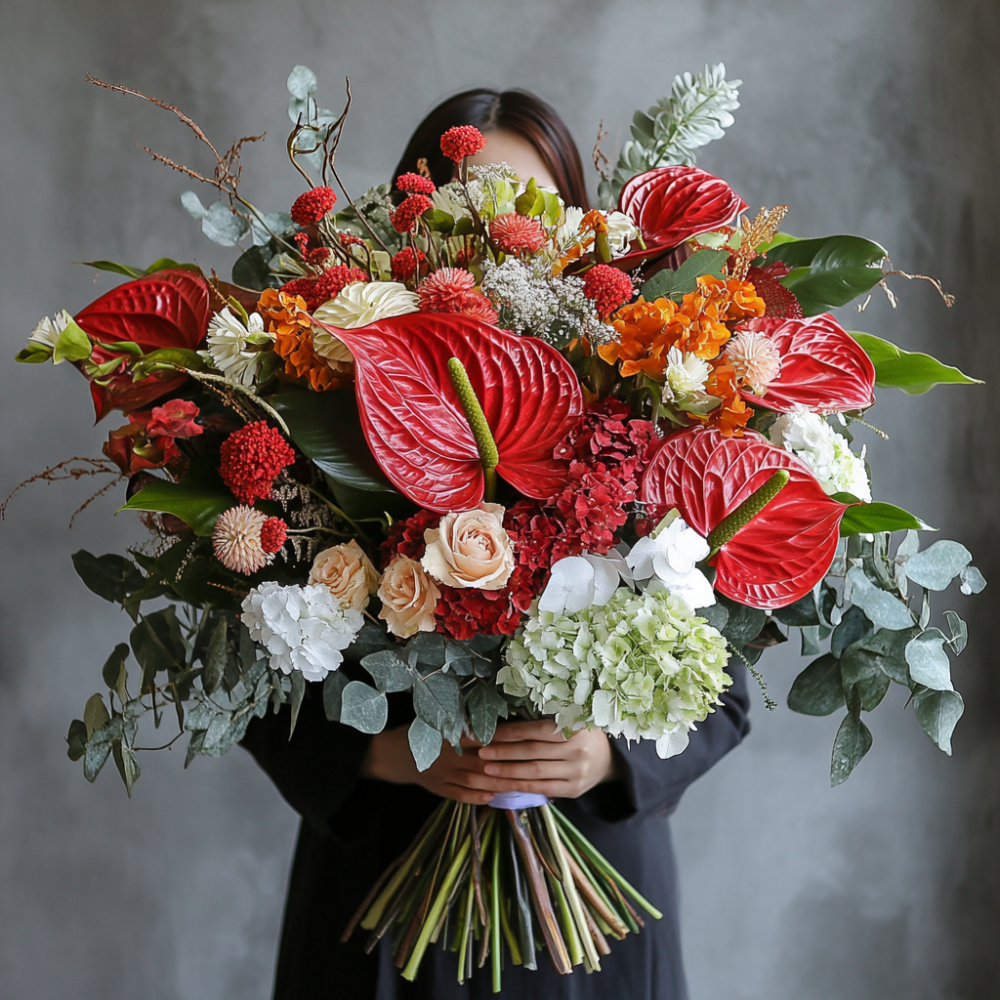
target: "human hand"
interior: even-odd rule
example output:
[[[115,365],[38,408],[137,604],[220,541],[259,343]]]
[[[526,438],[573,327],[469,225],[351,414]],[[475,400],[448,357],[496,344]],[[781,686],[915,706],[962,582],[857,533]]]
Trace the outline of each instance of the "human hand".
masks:
[[[553,798],[577,798],[598,784],[610,780],[615,776],[616,760],[607,736],[599,730],[582,730],[566,739],[550,719],[530,722],[513,722],[499,725],[491,743],[479,750],[478,756],[484,763],[483,774],[496,782],[494,791],[537,793]]]

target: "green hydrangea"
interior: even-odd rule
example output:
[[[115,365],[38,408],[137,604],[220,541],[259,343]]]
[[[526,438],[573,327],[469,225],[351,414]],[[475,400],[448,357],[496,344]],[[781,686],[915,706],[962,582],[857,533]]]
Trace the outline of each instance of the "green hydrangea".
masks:
[[[555,716],[558,725],[567,731],[593,725],[616,737],[657,740],[660,756],[670,756],[687,746],[687,732],[706,718],[732,680],[724,670],[729,657],[725,638],[686,604],[663,589],[652,588],[637,594],[622,586],[606,605],[560,615],[534,609],[508,645],[498,681],[510,696],[528,699],[537,711]]]

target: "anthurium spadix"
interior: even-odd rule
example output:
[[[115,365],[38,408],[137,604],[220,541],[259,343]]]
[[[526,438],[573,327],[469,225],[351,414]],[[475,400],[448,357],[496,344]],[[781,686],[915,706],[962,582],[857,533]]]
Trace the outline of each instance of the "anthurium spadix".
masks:
[[[668,438],[645,470],[639,497],[655,518],[677,507],[687,524],[712,543],[712,532],[782,469],[788,478],[774,496],[751,520],[729,537],[707,561],[716,568],[715,590],[742,604],[764,610],[787,606],[805,595],[826,575],[835,555],[841,518],[848,507],[826,495],[806,463],[750,430],[742,437],[725,437],[714,429],[692,428]]]
[[[545,499],[557,492],[567,478],[567,465],[553,457],[553,450],[579,418],[584,408],[579,381],[571,365],[559,352],[536,338],[517,336],[465,317],[445,314],[416,313],[394,317],[350,330],[318,324],[345,343],[356,364],[356,396],[363,430],[371,452],[389,480],[413,502],[437,512],[473,509],[484,499],[485,474],[481,454],[448,366],[453,358],[462,363],[497,449],[496,473],[528,497]]]

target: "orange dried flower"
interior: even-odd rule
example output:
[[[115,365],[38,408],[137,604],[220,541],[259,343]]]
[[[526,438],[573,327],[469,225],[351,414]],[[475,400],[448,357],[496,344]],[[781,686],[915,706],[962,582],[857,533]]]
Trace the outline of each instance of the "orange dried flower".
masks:
[[[636,302],[623,306],[618,312],[612,325],[619,334],[619,341],[598,346],[598,352],[602,359],[610,364],[622,361],[621,373],[624,378],[642,372],[655,379],[662,379],[667,363],[667,353],[676,340],[676,333],[670,328],[678,307],[672,300],[664,298],[649,302],[640,297]]]
[[[296,378],[306,378],[314,392],[340,388],[349,383],[353,374],[353,365],[348,362],[340,362],[322,357],[315,352],[312,340],[311,321],[305,310],[306,304],[303,298],[267,288],[262,294],[258,304],[258,310],[267,322],[269,332],[275,333],[275,351],[285,362],[285,373]]]
[[[721,362],[715,365],[707,380],[705,392],[722,400],[721,405],[711,412],[706,419],[708,426],[717,428],[724,437],[742,436],[746,424],[753,415],[753,410],[747,406],[741,397],[736,383],[737,375],[734,367],[727,363]]]

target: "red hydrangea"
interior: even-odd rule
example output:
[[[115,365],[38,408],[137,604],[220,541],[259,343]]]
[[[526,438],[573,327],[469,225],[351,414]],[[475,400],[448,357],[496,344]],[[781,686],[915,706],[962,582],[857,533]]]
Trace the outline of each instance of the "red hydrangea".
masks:
[[[451,127],[441,136],[440,147],[445,156],[458,163],[465,157],[474,155],[483,149],[486,143],[485,137],[476,127],[469,125]]]
[[[422,509],[408,519],[395,521],[389,528],[386,539],[381,546],[380,551],[383,571],[397,554],[416,560],[422,559],[425,549],[424,532],[429,528],[436,528],[441,519],[441,514]]]
[[[430,177],[426,177],[416,173],[406,173],[401,175],[397,178],[396,185],[397,189],[405,192],[409,194],[415,194],[430,195],[436,190],[436,186]]]
[[[776,261],[763,267],[751,267],[747,274],[747,280],[752,283],[757,293],[765,303],[765,318],[803,319],[803,313],[800,303],[794,294],[780,283],[780,279],[789,273],[791,269],[784,261]]]
[[[501,251],[508,254],[516,254],[522,252],[532,253],[538,250],[546,240],[546,233],[539,221],[516,213],[507,213],[496,217],[490,224],[490,237]]]
[[[496,324],[498,315],[487,297],[475,289],[475,277],[468,271],[457,268],[442,268],[429,276],[421,285],[419,289],[421,310],[427,312],[448,313],[464,315],[488,324]]]
[[[267,499],[271,497],[274,480],[283,469],[295,462],[295,453],[278,430],[269,426],[263,419],[249,424],[232,433],[221,446],[220,474],[225,483],[241,503],[251,505],[258,499]]]
[[[287,536],[287,525],[280,517],[269,517],[260,527],[260,543],[264,553],[276,553],[282,548]]]
[[[332,210],[337,200],[337,196],[331,188],[324,186],[320,186],[302,194],[294,202],[291,211],[292,222],[300,226],[306,226],[315,225]]]
[[[510,594],[507,588],[497,591],[486,591],[474,588],[457,589],[438,584],[441,596],[436,609],[439,630],[457,640],[466,640],[480,634],[511,635],[518,629],[524,614],[512,605]]]
[[[293,279],[279,289],[287,294],[300,296],[305,300],[307,309],[311,311],[324,302],[336,297],[346,285],[357,282],[365,282],[369,280],[368,276],[361,268],[345,265],[337,265],[326,270],[318,277],[306,277]]]
[[[425,195],[418,194],[407,197],[395,210],[390,217],[396,231],[403,233],[408,232],[414,227],[418,218],[433,207],[431,199]]]
[[[405,282],[410,280],[415,276],[418,265],[423,276],[427,271],[427,256],[422,250],[415,250],[411,247],[407,246],[392,257],[390,262],[392,278],[396,281]]]
[[[584,295],[594,301],[597,312],[602,319],[607,319],[612,313],[631,299],[633,294],[632,281],[626,273],[605,264],[598,264],[584,274]]]

